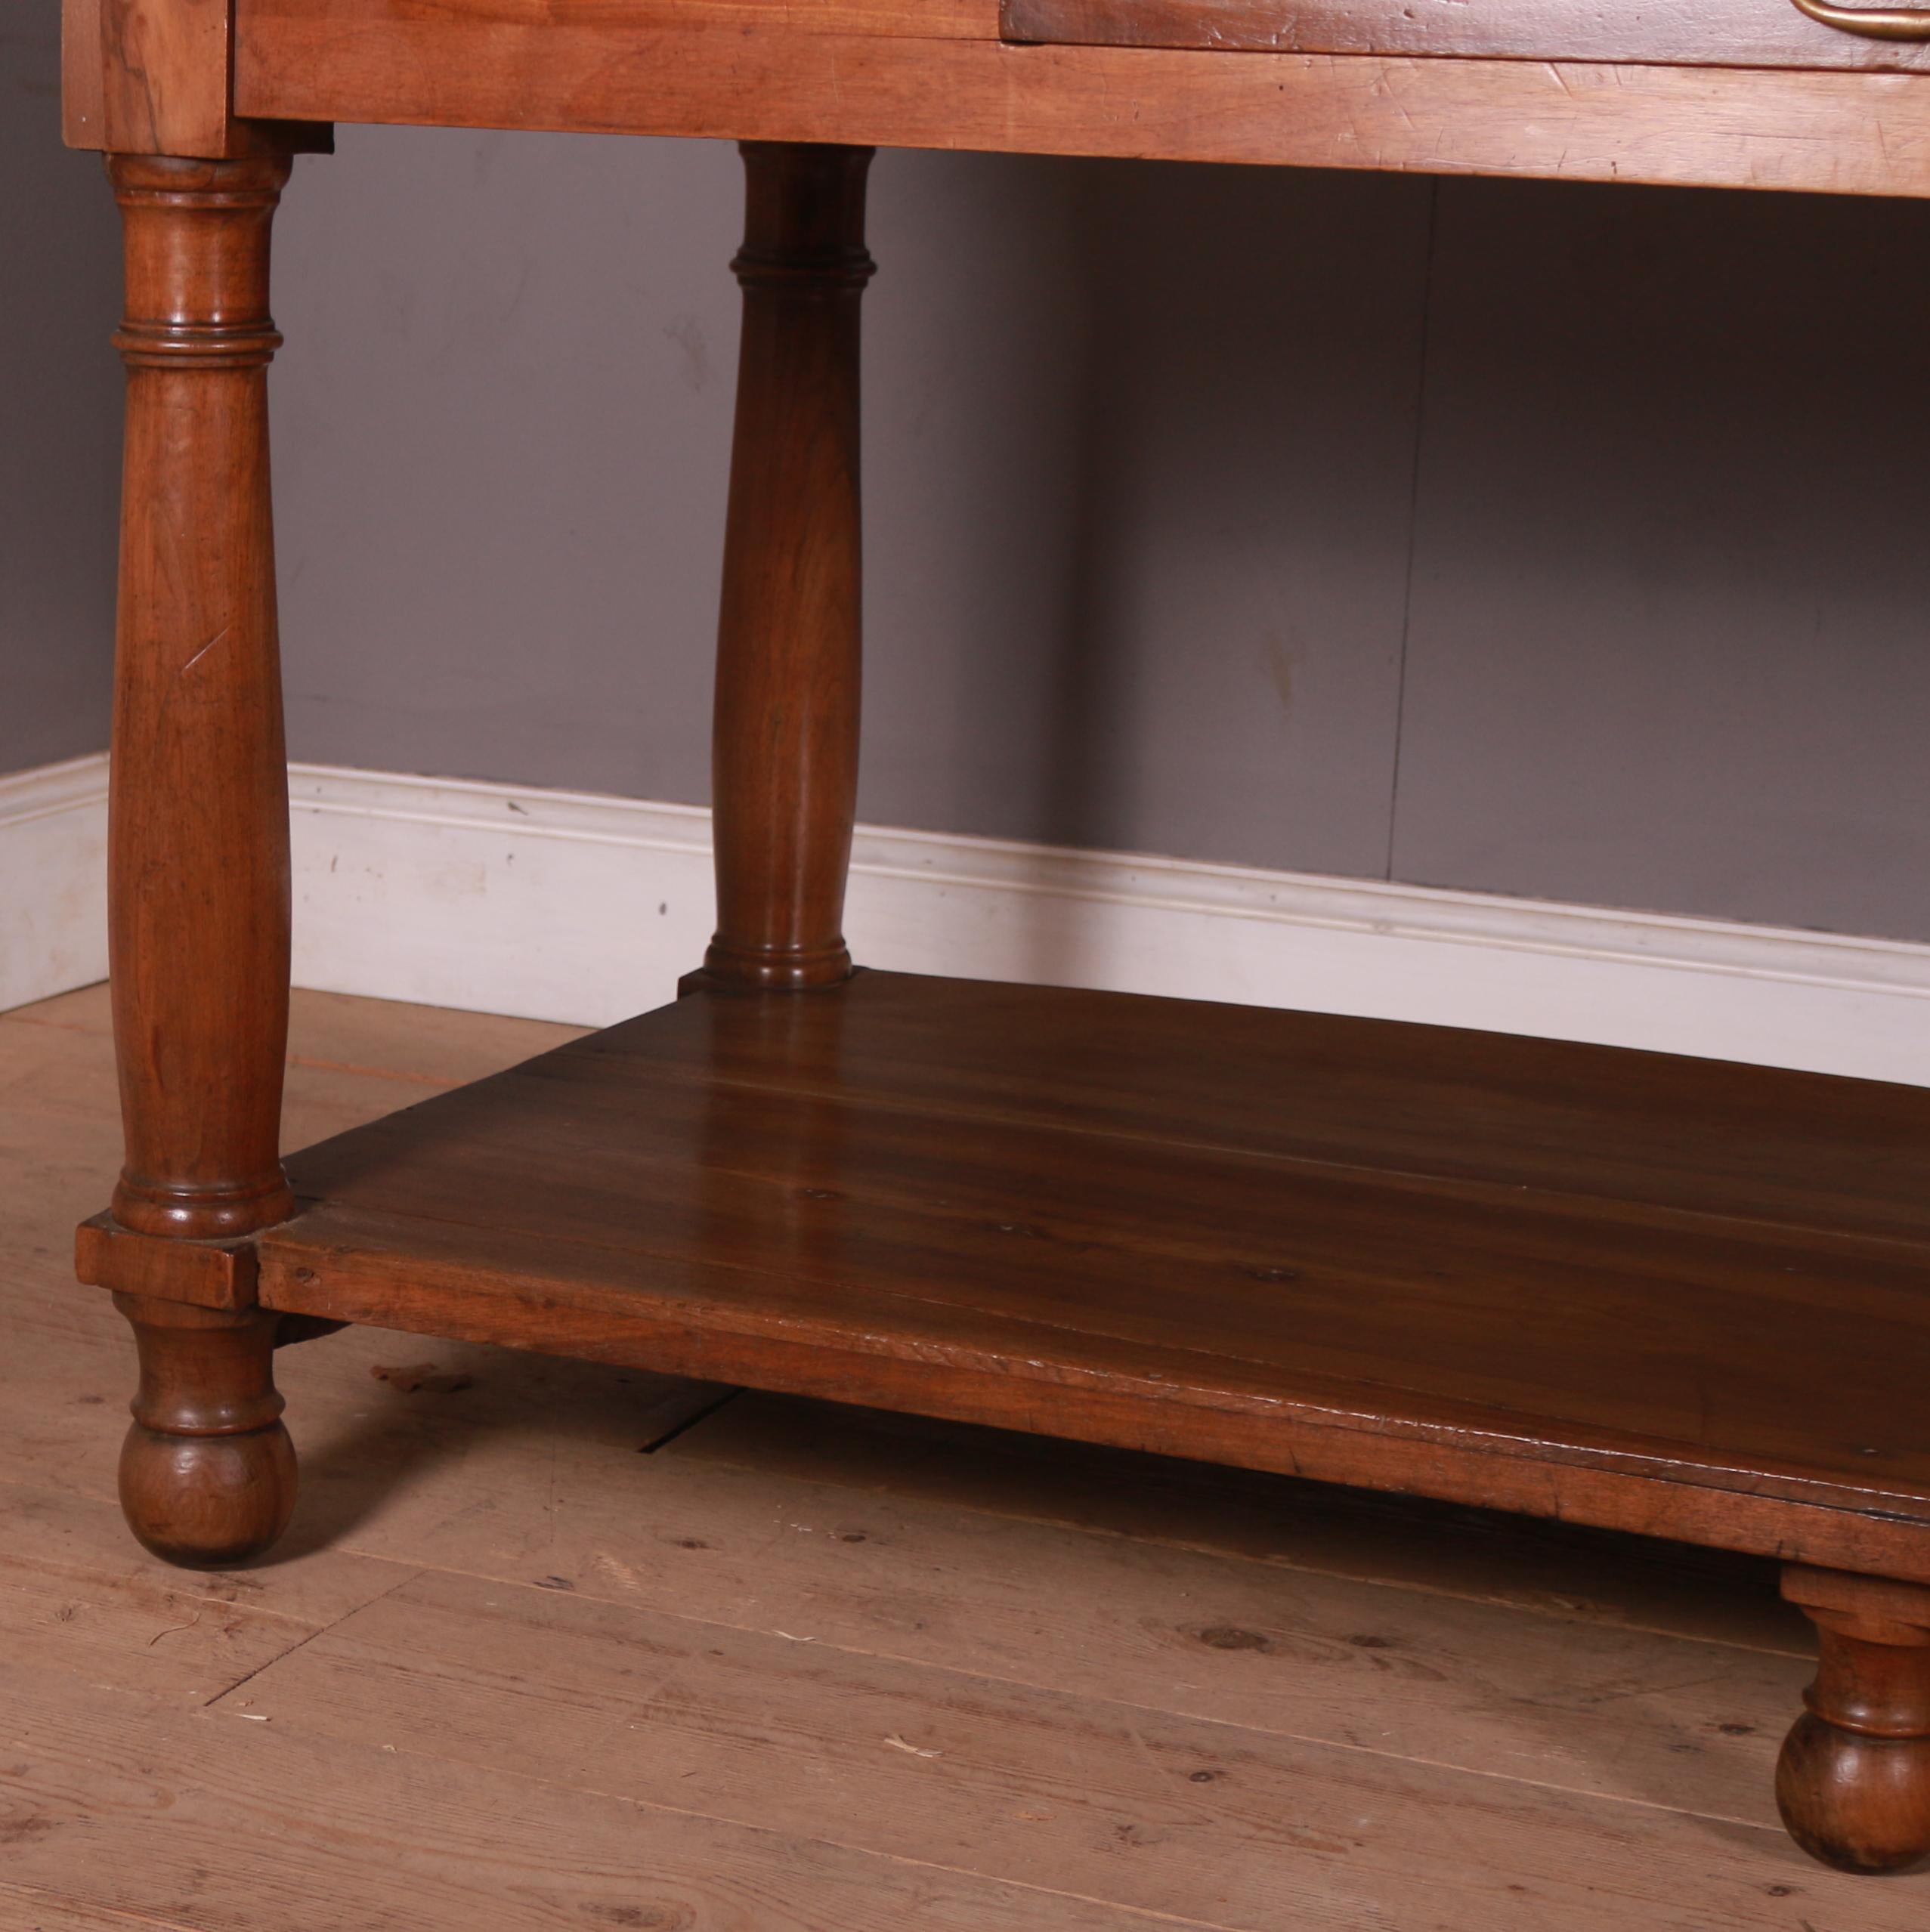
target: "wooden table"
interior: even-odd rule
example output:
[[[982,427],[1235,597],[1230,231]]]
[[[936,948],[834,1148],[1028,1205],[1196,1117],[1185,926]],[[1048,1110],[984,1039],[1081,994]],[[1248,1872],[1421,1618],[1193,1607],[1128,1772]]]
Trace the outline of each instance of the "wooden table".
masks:
[[[859,663],[858,331],[865,172],[876,144],[1913,194],[1930,192],[1930,15],[1777,0],[66,0],[67,138],[103,150],[125,219],[128,380],[112,833],[113,982],[128,1159],[110,1210],[80,1231],[82,1278],[116,1291],[142,1365],[120,1484],[135,1533],[171,1560],[230,1566],[265,1549],[292,1510],[295,1469],[271,1374],[274,1348],[355,1321],[478,1338],[1610,1526],[1774,1556],[1820,1632],[1819,1674],[1783,1754],[1777,1788],[1791,1832],[1819,1857],[1864,1871],[1901,1867],[1930,1849],[1930,1103],[1920,1090],[1497,1035],[852,969],[840,926],[855,796]],[[675,1004],[279,1163],[277,1134],[286,1014],[289,880],[266,440],[269,224],[295,152],[326,150],[335,119],[726,137],[745,142],[744,318],[719,648],[715,747],[717,936]]]

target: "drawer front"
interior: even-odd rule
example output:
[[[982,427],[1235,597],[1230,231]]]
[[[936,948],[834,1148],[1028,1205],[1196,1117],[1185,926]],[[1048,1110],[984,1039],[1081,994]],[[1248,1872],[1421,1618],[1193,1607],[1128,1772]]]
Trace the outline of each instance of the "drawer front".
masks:
[[[1834,7],[1829,0],[1808,0],[1839,23],[1811,17],[1792,0],[1001,0],[1001,34],[1009,42],[1245,51],[1427,56],[1827,70],[1913,70],[1930,66],[1930,0],[1922,9]]]

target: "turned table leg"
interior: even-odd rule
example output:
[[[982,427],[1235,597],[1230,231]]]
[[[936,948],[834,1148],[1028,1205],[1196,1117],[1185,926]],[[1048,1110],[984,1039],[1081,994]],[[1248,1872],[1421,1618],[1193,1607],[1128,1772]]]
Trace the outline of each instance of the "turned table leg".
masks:
[[[864,247],[864,196],[870,149],[750,142],[742,146],[748,186],[745,243],[732,266],[744,289],[744,311],[718,650],[713,746],[713,808],[719,917],[701,978],[706,984],[753,990],[797,990],[839,982],[852,970],[841,925],[855,800],[861,662],[858,348],[860,297],[874,267]]]
[[[1793,1565],[1784,1571],[1783,1594],[1802,1607],[1818,1628],[1820,1649],[1817,1676],[1805,1696],[1808,1708],[1787,1737],[1778,1766],[1776,1790],[1783,1818],[1797,1843],[1823,1862],[1854,1872],[1901,1871],[1930,1852],[1930,1588]]]
[[[280,341],[268,313],[269,225],[290,164],[283,156],[226,162],[114,155],[107,165],[123,216],[126,317],[115,339],[128,367],[110,835],[110,954],[126,1159],[111,1207],[118,1228],[154,1240],[230,1243],[288,1216],[293,1204],[277,1155],[287,1019],[289,904],[286,778],[280,692],[266,417],[266,367]],[[143,1380],[122,1465],[122,1498],[138,1535],[175,1560],[230,1563],[272,1541],[292,1505],[295,1469],[268,1368],[272,1318],[254,1309],[218,1310],[121,1297],[140,1343]]]

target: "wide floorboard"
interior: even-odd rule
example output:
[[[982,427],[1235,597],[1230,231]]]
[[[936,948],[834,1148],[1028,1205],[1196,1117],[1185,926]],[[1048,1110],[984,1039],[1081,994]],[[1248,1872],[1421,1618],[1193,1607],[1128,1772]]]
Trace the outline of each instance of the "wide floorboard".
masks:
[[[131,1350],[105,1296],[68,1278],[70,1229],[104,1198],[118,1138],[104,1001],[86,992],[0,1019],[0,1925],[10,1932],[832,1932],[1401,1927],[1437,1932],[1914,1932],[1930,1914],[1930,1876],[1863,1882],[1813,1866],[1782,1835],[1768,1794],[1775,1744],[1808,1672],[1808,1636],[1760,1561],[1129,1453],[675,1381],[640,1371],[362,1329],[288,1350],[280,1360],[306,1486],[284,1553],[246,1574],[189,1575],[150,1560],[122,1532],[111,1491]],[[562,1028],[298,995],[287,1139],[300,1145],[564,1039]]]

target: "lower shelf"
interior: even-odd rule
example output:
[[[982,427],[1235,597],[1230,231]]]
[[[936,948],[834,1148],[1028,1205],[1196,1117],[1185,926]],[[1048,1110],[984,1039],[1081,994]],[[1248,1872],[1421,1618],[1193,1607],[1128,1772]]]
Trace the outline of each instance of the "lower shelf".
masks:
[[[289,1164],[305,1211],[260,1241],[261,1298],[281,1309],[520,1346],[1632,1529],[1930,1582],[1930,1093],[1912,1089],[1503,1036],[1117,995],[865,972],[831,992],[758,998],[703,993],[308,1150]]]

